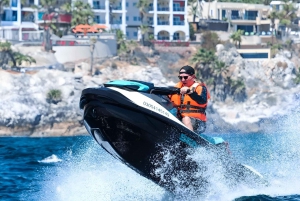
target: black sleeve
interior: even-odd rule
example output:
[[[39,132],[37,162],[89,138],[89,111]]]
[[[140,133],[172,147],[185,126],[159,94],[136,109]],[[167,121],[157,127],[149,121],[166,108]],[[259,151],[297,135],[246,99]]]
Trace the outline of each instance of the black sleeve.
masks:
[[[197,102],[199,104],[203,104],[207,103],[207,88],[204,86],[202,86],[202,91],[200,95],[198,94],[196,94],[198,93],[194,91],[193,93],[189,94],[191,98]]]

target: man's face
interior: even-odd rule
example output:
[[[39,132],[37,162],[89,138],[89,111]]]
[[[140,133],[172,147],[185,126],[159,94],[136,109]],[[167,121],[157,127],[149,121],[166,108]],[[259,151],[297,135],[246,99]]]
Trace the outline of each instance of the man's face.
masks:
[[[181,73],[181,71],[178,77],[183,84],[185,86],[186,86],[190,87],[194,82],[194,75],[190,75],[185,73]]]

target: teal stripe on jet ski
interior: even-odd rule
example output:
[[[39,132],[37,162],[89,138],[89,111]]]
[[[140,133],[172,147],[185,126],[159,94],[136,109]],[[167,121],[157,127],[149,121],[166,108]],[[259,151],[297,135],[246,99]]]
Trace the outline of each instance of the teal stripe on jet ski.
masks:
[[[105,84],[107,84],[119,86],[136,86],[140,87],[138,89],[138,91],[148,91],[149,89],[149,87],[148,86],[141,83],[127,80],[112,80],[114,81],[110,81]]]
[[[184,134],[181,134],[179,139],[183,142],[194,148],[198,147],[198,146],[197,142],[192,139]]]

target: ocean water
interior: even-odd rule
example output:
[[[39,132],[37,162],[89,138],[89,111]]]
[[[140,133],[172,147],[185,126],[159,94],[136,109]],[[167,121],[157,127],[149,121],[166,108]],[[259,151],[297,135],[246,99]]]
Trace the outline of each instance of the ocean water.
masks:
[[[178,200],[249,201],[276,201],[281,200],[300,201],[300,142],[299,138],[300,130],[299,123],[293,115],[290,120],[286,120],[280,124],[278,131],[273,133],[255,134],[225,134],[219,135],[229,142],[231,152],[238,161],[251,166],[262,174],[271,184],[265,188],[251,189],[241,186],[234,190],[227,187],[226,183],[216,179],[212,185],[212,189],[208,194],[191,199],[188,195],[184,198],[169,198],[161,187],[142,177],[104,151],[90,136],[74,137],[40,138],[26,138],[18,137],[0,138],[0,201],[26,200],[35,201],[89,201],[142,200]],[[200,151],[195,155],[201,155]],[[216,175],[221,174],[215,171]]]

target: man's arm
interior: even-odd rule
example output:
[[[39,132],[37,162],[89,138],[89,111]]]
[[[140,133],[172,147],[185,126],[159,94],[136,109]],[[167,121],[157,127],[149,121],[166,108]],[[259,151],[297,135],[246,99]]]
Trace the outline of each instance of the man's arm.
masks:
[[[199,95],[196,91],[196,90],[190,94],[189,94],[191,98],[197,102],[199,104],[206,104],[207,102],[207,88],[205,86],[201,86],[202,88],[201,92]]]

